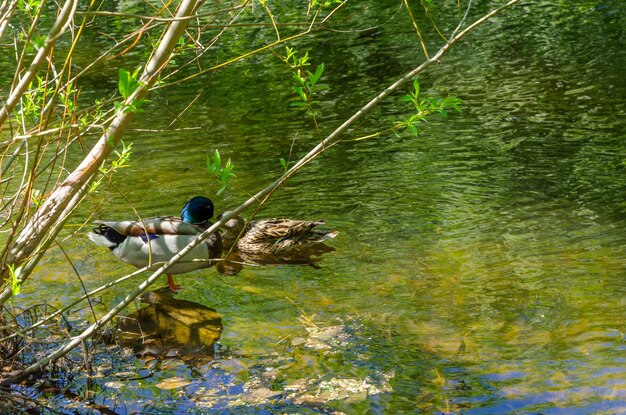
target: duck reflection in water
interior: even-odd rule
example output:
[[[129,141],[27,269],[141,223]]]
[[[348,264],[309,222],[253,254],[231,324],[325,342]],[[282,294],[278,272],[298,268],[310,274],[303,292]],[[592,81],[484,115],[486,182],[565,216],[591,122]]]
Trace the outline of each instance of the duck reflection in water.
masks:
[[[224,274],[231,275],[238,273],[246,262],[263,265],[274,264],[308,265],[319,268],[315,263],[320,261],[323,254],[336,249],[323,243],[337,236],[339,232],[316,229],[317,226],[325,224],[325,221],[311,221],[277,218],[253,220],[246,225],[244,221],[239,215],[225,222],[222,228],[223,232],[221,236],[223,245],[223,251],[228,253],[224,261],[217,264],[218,271]],[[223,215],[229,212],[224,212],[218,219]]]
[[[140,301],[149,305],[124,318],[118,326],[121,343],[126,346],[132,347],[138,357],[173,358],[179,358],[189,363],[202,364],[212,360],[214,356],[214,343],[220,338],[222,331],[222,324],[220,315],[214,309],[190,301],[174,298],[171,292],[166,287],[161,289],[144,293],[139,297]]]

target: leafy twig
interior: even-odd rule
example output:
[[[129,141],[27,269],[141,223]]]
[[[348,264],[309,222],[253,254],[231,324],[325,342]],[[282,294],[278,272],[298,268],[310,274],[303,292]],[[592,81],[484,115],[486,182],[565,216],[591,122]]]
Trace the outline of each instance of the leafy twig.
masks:
[[[234,165],[229,157],[224,166],[222,166],[221,157],[218,150],[215,148],[213,155],[213,160],[209,154],[206,161],[209,172],[217,176],[222,186],[217,192],[216,194],[219,195],[223,193],[229,185],[230,178],[237,176],[231,171],[234,169]]]

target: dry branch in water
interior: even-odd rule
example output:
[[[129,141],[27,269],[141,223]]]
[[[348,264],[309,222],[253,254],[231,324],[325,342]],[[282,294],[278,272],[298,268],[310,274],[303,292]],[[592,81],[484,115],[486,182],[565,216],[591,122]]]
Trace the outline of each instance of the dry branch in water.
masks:
[[[438,62],[451,47],[470,32],[497,14],[521,0],[512,0],[487,14],[456,34],[429,59],[401,77],[370,101],[323,140],[280,177],[268,186],[255,194],[200,235],[168,262],[157,270],[104,316],[60,348],[37,363],[30,366],[11,378],[3,380],[0,384],[7,385],[41,369],[56,359],[62,357],[111,320],[124,309],[138,296],[152,284],[170,267],[207,238],[224,223],[256,203],[262,202],[295,173],[305,165],[341,140],[341,136],[346,130],[378,104],[382,100],[432,64]],[[69,214],[79,201],[89,169],[100,164],[112,149],[107,146],[106,137],[118,140],[130,119],[121,116],[112,125],[86,160],[46,202],[46,209],[40,209],[40,213],[34,216],[29,228],[29,232],[20,238],[20,244],[14,254],[15,259],[24,259],[25,252],[32,252],[34,239],[30,232],[37,232],[41,227],[50,226],[52,221],[59,218],[59,211]],[[175,34],[183,30],[185,20],[176,20],[168,30],[168,35],[163,38],[161,46],[144,72],[142,79],[147,84],[167,61],[166,56],[170,42],[175,42],[178,38]],[[183,1],[176,16],[184,16],[193,12],[193,1]],[[136,92],[135,98],[140,98],[147,93],[147,86]],[[0,298],[0,302],[6,300],[10,294],[5,291]],[[47,209],[56,212],[54,217],[48,215]],[[73,182],[81,178],[82,182]]]

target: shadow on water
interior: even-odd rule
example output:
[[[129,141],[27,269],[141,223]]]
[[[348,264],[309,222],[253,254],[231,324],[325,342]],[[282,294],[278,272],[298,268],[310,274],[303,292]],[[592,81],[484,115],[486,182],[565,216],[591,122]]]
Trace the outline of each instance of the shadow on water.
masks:
[[[196,365],[206,363],[214,358],[214,343],[220,338],[222,331],[222,325],[221,316],[212,308],[191,301],[174,298],[172,293],[166,287],[157,290],[144,293],[139,298],[141,302],[150,304],[134,312],[121,320],[118,326],[119,334],[119,339],[122,345],[133,348],[135,355],[142,358],[151,357],[160,359],[171,358],[179,358],[184,361]]]

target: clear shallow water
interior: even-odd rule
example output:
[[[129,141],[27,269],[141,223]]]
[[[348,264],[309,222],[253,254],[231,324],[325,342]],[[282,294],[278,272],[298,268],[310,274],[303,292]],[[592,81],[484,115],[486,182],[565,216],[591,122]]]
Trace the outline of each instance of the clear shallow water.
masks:
[[[625,270],[625,102],[623,30],[626,10],[618,1],[552,5],[545,1],[512,10],[468,37],[439,64],[420,76],[423,92],[439,96],[441,87],[464,100],[463,113],[423,126],[419,138],[387,136],[375,141],[341,143],[303,170],[271,199],[259,215],[322,219],[341,233],[318,268],[285,266],[246,268],[235,277],[220,276],[213,268],[177,278],[186,287],[180,297],[215,308],[221,314],[224,329],[215,366],[203,366],[187,386],[173,393],[153,386],[172,375],[190,377],[190,368],[174,362],[163,366],[155,377],[125,386],[118,410],[182,411],[203,408],[192,397],[208,384],[222,382],[235,397],[271,356],[292,356],[283,378],[270,384],[277,392],[299,379],[363,378],[379,373],[392,374],[389,391],[356,400],[337,399],[326,405],[351,413],[392,413],[396,412],[490,414],[529,413],[556,414],[626,412]],[[202,131],[154,133],[130,132],[125,140],[134,142],[133,165],[115,177],[115,184],[143,215],[177,214],[187,197],[201,193],[213,197],[220,211],[235,206],[281,173],[279,158],[287,156],[293,139],[295,155],[302,155],[320,139],[310,120],[289,109],[289,72],[277,72],[277,60],[263,57],[237,64],[209,78],[157,93],[149,110],[135,119],[134,128],[163,128],[204,87],[198,103],[172,128],[200,126]],[[323,61],[327,68],[320,123],[323,136],[417,60],[412,28],[402,14],[373,32],[339,34],[323,33],[297,48],[310,48],[314,62]],[[67,241],[66,248],[89,286],[96,286],[129,271],[105,251],[93,248],[83,236]],[[329,356],[289,347],[292,339],[306,332],[298,318],[304,312],[321,326],[348,322],[352,344]],[[53,251],[35,275],[47,288],[22,294],[26,302],[57,297],[59,304],[81,291],[62,255]],[[215,147],[236,162],[235,187],[222,197],[213,196],[219,186],[204,169],[205,156]],[[389,126],[388,117],[404,112],[399,95],[384,102],[350,139]],[[132,212],[112,187],[97,217],[120,219]],[[373,26],[387,21],[399,4],[376,1],[362,18]],[[102,297],[101,311],[120,300],[134,283],[130,281]],[[262,414],[280,407],[279,403],[220,410]],[[69,225],[78,225],[97,202],[94,197]],[[139,396],[147,401],[133,405],[127,402]],[[284,410],[294,412],[296,405],[288,401]],[[489,7],[479,4],[475,15]]]

